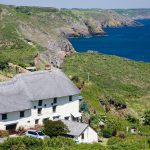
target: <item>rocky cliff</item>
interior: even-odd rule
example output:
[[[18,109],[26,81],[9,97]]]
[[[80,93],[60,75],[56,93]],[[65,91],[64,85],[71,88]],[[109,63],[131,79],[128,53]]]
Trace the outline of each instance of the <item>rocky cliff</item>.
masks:
[[[45,64],[50,63],[48,64],[53,64],[58,67],[62,62],[65,56],[75,51],[73,47],[67,38],[71,36],[75,37],[91,35],[100,35],[105,34],[102,27],[112,26],[116,27],[118,26],[131,25],[135,25],[135,22],[131,19],[120,14],[113,10],[78,10],[74,9],[72,10],[49,8],[24,7],[5,6],[0,5],[0,12],[1,26],[0,30],[4,32],[4,36],[0,36],[0,40],[3,45],[3,47],[1,43],[0,47],[2,50],[9,48],[3,43],[11,43],[16,42],[14,38],[25,42],[31,46],[31,42],[35,46],[36,44],[37,54],[35,58],[36,65],[40,65],[41,62],[45,62]],[[45,61],[38,61],[39,58]],[[14,34],[16,36],[9,36]]]

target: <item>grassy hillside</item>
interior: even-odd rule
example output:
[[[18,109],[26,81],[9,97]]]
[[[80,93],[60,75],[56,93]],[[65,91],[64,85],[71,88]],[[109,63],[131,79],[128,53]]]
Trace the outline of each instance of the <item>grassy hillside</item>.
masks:
[[[12,8],[5,6],[0,6],[0,69],[6,69],[8,63],[14,63],[22,66],[31,65],[34,63],[34,58],[37,54],[36,47],[32,46],[29,44],[28,43],[19,31],[18,25],[18,21],[21,20],[25,20],[25,17],[21,16],[23,15],[16,14],[16,13]]]
[[[85,54],[87,53],[79,54],[78,53],[72,55],[66,59],[62,67],[65,72],[71,78],[75,77],[75,76],[79,78],[77,84],[80,88],[83,81],[85,82],[82,88],[82,93],[83,95],[90,105],[94,107],[98,111],[102,111],[99,100],[104,99],[111,98],[117,101],[121,101],[126,103],[130,112],[137,114],[136,113],[140,115],[144,111],[150,108],[150,76],[149,78],[150,70],[150,64],[146,63],[130,61],[130,60],[119,58],[119,57],[95,54]],[[89,83],[88,80],[88,73],[89,75]]]
[[[71,80],[81,89],[81,93],[87,105],[82,106],[84,114],[82,118],[86,118],[90,115],[91,125],[95,130],[100,131],[100,137],[106,133],[111,134],[116,133],[115,137],[111,137],[107,142],[103,142],[103,145],[107,145],[113,146],[109,149],[119,149],[121,143],[122,149],[132,150],[136,149],[139,150],[143,148],[148,150],[148,146],[147,142],[150,136],[150,126],[143,124],[143,118],[144,112],[150,110],[150,63],[137,62],[115,56],[111,56],[99,54],[81,53],[76,53],[66,58],[64,64],[62,64],[62,68]],[[129,133],[126,130],[128,126],[130,128],[135,127],[140,131],[139,134],[132,135],[129,129]],[[99,125],[99,121],[104,121],[105,125],[104,129],[100,129]],[[124,137],[120,142],[120,132]],[[87,107],[90,111],[86,112]],[[137,146],[135,149],[133,146]],[[136,143],[131,143],[134,141]],[[101,131],[103,134],[101,135]]]

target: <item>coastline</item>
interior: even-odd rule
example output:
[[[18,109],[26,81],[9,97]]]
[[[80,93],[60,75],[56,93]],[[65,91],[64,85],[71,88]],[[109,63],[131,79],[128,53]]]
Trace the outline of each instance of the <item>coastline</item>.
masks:
[[[114,28],[129,27],[133,27],[144,26],[144,24],[140,22],[137,21],[140,20],[144,20],[147,18],[143,19],[145,18],[141,19],[137,19],[133,20],[133,23],[128,25],[124,24],[125,25],[113,26],[107,26],[102,28],[102,32],[96,33],[82,34],[76,35],[78,34],[70,34],[66,35],[67,40],[68,39],[75,38],[88,38],[100,36],[107,36],[107,31],[106,33],[105,29],[110,28]]]
[[[111,27],[107,27],[108,30],[105,30],[105,35],[99,34],[101,35],[94,35],[94,34],[87,37],[73,37],[68,39],[73,46],[76,50],[76,51],[80,53],[81,52],[94,53],[110,55],[114,55],[136,61],[141,62],[150,63],[150,55],[147,51],[150,47],[148,46],[149,40],[148,38],[147,40],[147,35],[149,38],[149,30],[150,19],[141,19],[144,20],[148,20],[148,22],[143,21],[139,20],[139,25],[135,26],[129,26]],[[102,36],[105,38],[98,38],[98,36]],[[116,45],[120,45],[121,46],[116,46]],[[134,20],[137,22],[138,20]]]

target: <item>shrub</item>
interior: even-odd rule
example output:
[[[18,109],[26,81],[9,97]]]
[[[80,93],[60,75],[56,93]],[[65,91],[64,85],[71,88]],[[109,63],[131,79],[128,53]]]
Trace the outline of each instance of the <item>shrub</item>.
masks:
[[[8,137],[9,136],[9,132],[6,130],[0,130],[0,138]]]
[[[150,110],[145,112],[143,118],[144,116],[144,125],[150,125]]]
[[[28,137],[24,137],[20,138],[22,137],[19,137],[15,138],[10,138],[6,140],[8,141],[6,141],[0,145],[0,149],[7,150],[11,149],[14,150],[21,150],[20,146],[21,148],[22,146],[23,150],[28,150],[28,149],[30,150],[32,147],[37,148],[43,145],[43,141],[42,140]]]
[[[74,141],[71,139],[59,136],[57,137],[56,137],[49,139],[45,139],[45,142],[44,142],[47,147],[56,148],[54,149],[58,148],[62,148],[67,149],[65,148],[71,147],[75,145],[75,141]]]
[[[87,103],[84,101],[80,104],[80,110],[84,112],[88,112],[89,111],[89,107]]]
[[[80,81],[79,77],[77,76],[73,76],[71,80],[77,83],[78,82]]]
[[[55,137],[66,134],[68,132],[69,132],[68,128],[67,127],[63,122],[59,120],[60,121],[54,121],[48,120],[44,122],[44,133],[49,136],[51,137]]]
[[[103,129],[102,133],[103,131],[103,136],[104,138],[108,138],[112,137],[112,133],[113,131],[111,129],[107,128],[105,129]]]
[[[130,115],[129,115],[126,117],[129,122],[134,123],[138,123],[140,121],[138,119]]]
[[[71,147],[74,147],[76,143],[71,139],[70,139],[63,137],[51,138],[50,140],[50,138],[43,140],[33,138],[29,137],[18,137],[16,138],[10,138],[6,141],[5,142],[0,144],[0,150],[39,150],[44,149],[42,150],[55,149],[53,150],[58,149],[71,149]]]

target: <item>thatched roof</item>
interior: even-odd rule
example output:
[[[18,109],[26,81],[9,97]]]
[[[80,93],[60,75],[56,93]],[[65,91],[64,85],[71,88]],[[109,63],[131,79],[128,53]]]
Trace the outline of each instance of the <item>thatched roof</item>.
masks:
[[[63,72],[57,69],[55,69],[50,72],[48,71],[41,71],[30,73],[24,74],[20,74],[16,76],[10,81],[0,83],[0,113],[4,113],[29,109],[31,108],[31,101],[34,101],[48,99],[56,97],[64,97],[66,96],[79,94],[80,92],[76,86],[69,80]]]

